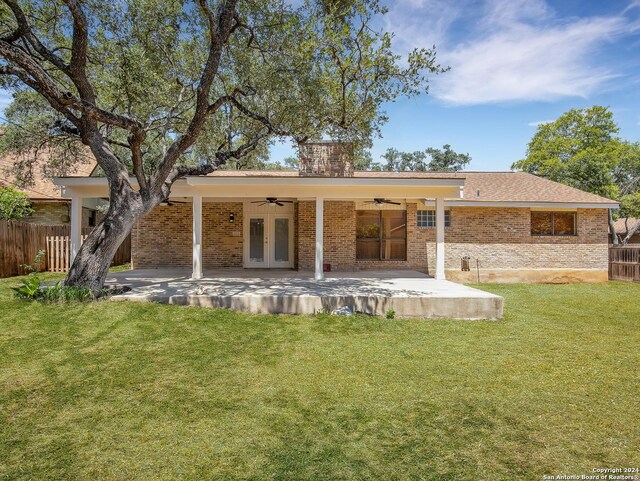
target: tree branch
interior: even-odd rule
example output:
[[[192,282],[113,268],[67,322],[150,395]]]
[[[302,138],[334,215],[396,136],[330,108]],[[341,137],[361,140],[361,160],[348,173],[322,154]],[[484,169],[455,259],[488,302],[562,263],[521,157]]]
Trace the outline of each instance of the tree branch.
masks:
[[[196,90],[196,104],[193,116],[186,130],[168,149],[152,180],[152,184],[155,189],[162,189],[177,160],[195,141],[209,115],[209,95],[212,83],[218,71],[224,44],[228,41],[232,26],[237,0],[228,0],[219,4],[215,16],[212,12],[206,0],[196,0],[202,13],[207,20],[210,38],[208,56]]]

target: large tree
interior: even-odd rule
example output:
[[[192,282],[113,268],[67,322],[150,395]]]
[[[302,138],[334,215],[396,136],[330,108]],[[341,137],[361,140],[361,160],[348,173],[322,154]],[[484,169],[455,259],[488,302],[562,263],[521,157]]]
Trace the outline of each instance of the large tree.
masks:
[[[563,114],[556,120],[539,126],[528,146],[525,158],[513,164],[512,168],[522,170],[602,196],[620,200],[621,204],[620,215],[634,217],[640,210],[640,148],[639,144],[626,142],[617,136],[619,129],[613,118],[613,114],[607,107],[595,106],[587,109],[573,109]],[[609,210],[609,222],[614,244],[618,243],[614,223],[614,212]],[[629,236],[622,241],[628,241]]]
[[[418,171],[441,172],[453,172],[461,170],[472,160],[469,154],[458,153],[452,150],[450,144],[445,144],[442,150],[436,148],[430,147],[422,151],[402,152],[390,147],[382,156],[384,160],[384,164],[378,164],[378,169],[388,171]]]
[[[432,49],[414,50],[404,62],[391,49],[392,34],[375,30],[376,17],[386,12],[376,0],[307,0],[297,7],[284,0],[3,0],[0,4],[0,87],[12,90],[15,101],[7,111],[3,148],[19,155],[18,170],[29,173],[35,153],[45,148],[51,165],[66,168],[91,153],[109,182],[109,208],[103,220],[86,239],[67,275],[66,284],[101,288],[112,256],[137,220],[169,196],[173,182],[183,176],[209,173],[225,162],[251,156],[263,159],[273,138],[288,138],[295,142],[324,137],[352,141],[361,146],[369,144],[386,118],[381,105],[402,95],[411,95],[427,91],[427,75],[441,72]]]

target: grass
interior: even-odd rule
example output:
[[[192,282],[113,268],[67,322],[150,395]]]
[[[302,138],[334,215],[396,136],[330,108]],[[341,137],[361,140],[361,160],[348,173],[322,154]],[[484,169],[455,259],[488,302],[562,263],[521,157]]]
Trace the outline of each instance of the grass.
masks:
[[[592,468],[637,466],[640,459],[640,377],[640,284],[577,285],[484,285],[480,287],[506,297],[506,318],[500,322],[392,320],[368,317],[294,316],[256,316],[221,310],[100,301],[87,304],[47,305],[13,300],[9,291],[18,278],[0,281],[0,479],[136,479],[413,480],[541,480],[545,474],[592,474]]]

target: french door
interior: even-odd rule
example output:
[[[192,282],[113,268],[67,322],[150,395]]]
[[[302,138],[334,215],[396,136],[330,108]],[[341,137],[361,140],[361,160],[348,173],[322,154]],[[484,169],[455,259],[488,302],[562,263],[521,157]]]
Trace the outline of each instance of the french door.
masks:
[[[293,258],[293,215],[272,213],[270,214],[248,214],[245,224],[245,267],[252,268],[290,268],[294,267]]]

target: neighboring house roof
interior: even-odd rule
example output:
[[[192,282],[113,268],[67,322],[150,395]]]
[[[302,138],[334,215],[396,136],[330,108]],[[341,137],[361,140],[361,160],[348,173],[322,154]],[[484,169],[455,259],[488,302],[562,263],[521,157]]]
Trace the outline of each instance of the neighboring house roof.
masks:
[[[523,172],[389,172],[355,171],[354,178],[377,178],[446,179],[453,178],[465,180],[463,196],[457,203],[542,203],[605,204],[609,205],[616,202],[563,184]],[[283,171],[279,170],[268,171],[242,170],[219,170],[207,175],[213,177],[299,177],[298,170]]]
[[[15,175],[12,171],[14,166],[15,157],[11,156],[0,157],[0,187],[10,186],[28,195],[31,200],[49,200],[54,201],[67,200],[61,196],[61,188],[53,183],[53,176],[49,176],[45,174],[44,169],[46,165],[47,158],[46,154],[41,154],[34,166],[34,179],[32,185],[22,186],[17,180]],[[96,165],[95,161],[76,165],[68,174],[78,176],[87,177],[91,175],[95,169]]]
[[[615,228],[617,234],[626,234],[629,228],[633,228],[636,224],[636,223],[640,222],[640,219],[634,218],[620,218],[615,221]],[[636,235],[640,235],[639,231]]]

